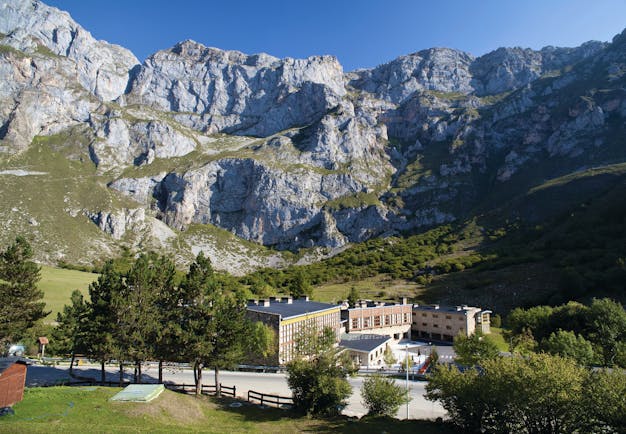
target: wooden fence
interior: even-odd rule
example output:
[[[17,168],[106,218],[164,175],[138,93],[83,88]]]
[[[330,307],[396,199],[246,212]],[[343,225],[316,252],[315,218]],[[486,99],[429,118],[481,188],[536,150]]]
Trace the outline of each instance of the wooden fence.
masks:
[[[250,390],[248,393],[248,402],[258,402],[262,405],[273,405],[279,408],[290,408],[294,405],[292,397],[285,397],[277,395],[266,394]]]
[[[117,381],[107,381],[103,382],[97,381],[61,381],[51,384],[46,384],[37,387],[64,386],[92,386],[115,387],[119,387],[121,382]],[[191,392],[195,392],[195,384],[188,384],[164,383],[165,388],[176,391]],[[225,386],[220,383],[221,393],[223,395],[235,398],[236,396],[236,386]],[[202,385],[201,393],[205,395],[216,395],[216,385]],[[126,386],[134,383],[127,381],[123,381],[121,386]],[[144,384],[155,384],[153,383],[141,383]]]

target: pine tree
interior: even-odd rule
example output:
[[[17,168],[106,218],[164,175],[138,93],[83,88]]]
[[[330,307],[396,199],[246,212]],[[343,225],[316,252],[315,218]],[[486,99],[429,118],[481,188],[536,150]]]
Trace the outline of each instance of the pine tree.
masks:
[[[289,291],[292,297],[296,298],[304,296],[309,296],[310,298],[313,294],[313,289],[306,275],[302,270],[298,270],[294,277],[289,286]]]
[[[49,312],[45,311],[45,304],[42,300],[43,292],[36,286],[40,278],[40,267],[31,261],[33,254],[30,244],[23,237],[19,236],[15,240],[0,256],[0,344],[3,348],[7,343],[16,341],[24,337],[28,329],[32,328],[35,323],[46,316]]]
[[[117,316],[116,338],[119,343],[121,355],[135,363],[136,373],[135,382],[141,383],[142,378],[142,363],[148,359],[156,356],[156,344],[160,330],[158,302],[160,295],[158,288],[161,284],[168,285],[173,276],[162,274],[160,258],[154,253],[140,255],[126,275],[121,293],[113,301]]]
[[[98,360],[101,365],[101,381],[105,382],[105,363],[116,355],[120,361],[120,373],[122,368],[119,350],[114,333],[117,327],[117,313],[115,309],[114,302],[121,292],[124,285],[122,276],[114,270],[114,264],[110,261],[103,266],[102,272],[96,281],[89,285],[90,300],[88,304],[88,312],[85,331],[87,344],[87,353],[94,359]],[[123,380],[120,375],[120,382]]]
[[[221,395],[219,376],[220,370],[231,368],[242,362],[249,353],[266,354],[272,346],[272,332],[259,323],[253,323],[246,318],[245,302],[236,287],[227,289],[214,275],[209,259],[200,254],[192,265],[182,285],[182,326],[184,341],[185,355],[194,367],[194,376],[196,384],[196,394],[201,394],[202,378],[202,371],[204,367],[214,368],[217,395]]]
[[[355,286],[351,286],[347,299],[349,306],[352,308],[356,307],[356,305],[359,301],[360,299],[360,295],[358,291]]]
[[[58,325],[54,330],[55,339],[58,350],[71,353],[71,360],[69,374],[72,375],[74,362],[76,353],[82,353],[86,351],[87,347],[87,321],[89,314],[89,306],[84,300],[83,296],[80,291],[76,290],[71,293],[71,304],[64,306],[62,312],[57,313],[57,321]]]

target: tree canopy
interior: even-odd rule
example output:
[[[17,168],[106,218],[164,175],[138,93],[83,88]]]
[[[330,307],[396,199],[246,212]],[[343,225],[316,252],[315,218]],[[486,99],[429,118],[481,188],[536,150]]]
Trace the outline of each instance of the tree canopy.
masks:
[[[480,364],[482,361],[495,358],[500,354],[497,346],[488,335],[484,335],[480,332],[476,332],[468,337],[463,334],[455,335],[453,346],[456,356],[456,361],[461,364],[471,366]]]
[[[42,300],[43,292],[37,288],[37,284],[40,279],[40,267],[32,261],[33,253],[31,246],[24,237],[18,236],[13,243],[8,246],[4,252],[0,253],[0,349],[10,342],[15,342],[25,337],[28,330],[32,328],[37,321],[45,317],[49,312],[45,311],[45,304]]]
[[[303,413],[320,416],[338,414],[345,405],[347,398],[351,395],[352,389],[347,380],[348,376],[356,371],[348,355],[339,351],[334,345],[334,333],[329,327],[319,331],[313,327],[298,335],[297,342],[298,356],[287,365],[288,377],[288,385],[292,391],[295,407]]]
[[[461,372],[456,367],[439,365],[435,370],[427,387],[427,399],[440,401],[449,414],[453,422],[465,431],[472,432],[563,433],[579,432],[581,428],[600,423],[612,424],[617,416],[611,409],[600,417],[594,413],[592,403],[599,405],[598,400],[611,389],[593,392],[594,378],[590,371],[578,365],[574,360],[546,354],[533,354],[526,357],[501,357],[485,360],[481,364],[480,370],[472,369]],[[616,374],[623,382],[624,372]],[[595,397],[588,397],[589,392]]]

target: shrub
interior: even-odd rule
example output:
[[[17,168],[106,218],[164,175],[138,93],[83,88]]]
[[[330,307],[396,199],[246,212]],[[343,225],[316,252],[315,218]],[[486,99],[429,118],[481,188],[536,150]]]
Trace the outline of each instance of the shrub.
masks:
[[[376,415],[384,415],[392,417],[396,414],[400,406],[407,402],[407,393],[402,387],[396,384],[393,378],[386,377],[379,375],[373,375],[366,378],[363,384],[361,394],[364,401],[364,405],[368,408],[369,414]]]

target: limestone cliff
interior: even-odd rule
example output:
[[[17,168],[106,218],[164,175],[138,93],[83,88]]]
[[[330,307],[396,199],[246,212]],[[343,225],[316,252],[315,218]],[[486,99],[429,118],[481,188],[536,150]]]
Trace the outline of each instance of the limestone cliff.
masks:
[[[22,230],[55,231],[51,216],[58,210],[62,221],[74,221],[83,240],[94,239],[92,228],[106,235],[97,242],[111,252],[119,245],[162,248],[177,252],[183,262],[203,248],[232,265],[261,245],[291,250],[307,247],[335,248],[393,231],[416,230],[462,218],[472,210],[494,207],[503,197],[521,194],[546,179],[596,165],[626,161],[623,139],[626,128],[626,46],[623,33],[611,43],[589,42],[574,48],[546,47],[542,49],[501,48],[479,57],[450,48],[433,48],[406,55],[375,68],[345,73],[332,55],[295,59],[220,50],[188,40],[156,53],[140,64],[128,50],[95,39],[66,13],[34,0],[0,0],[0,176],[12,176],[3,191],[7,206],[0,210],[5,234]],[[285,264],[284,259],[273,254],[247,262],[252,266]],[[47,206],[42,212],[28,195],[41,195]],[[236,237],[254,242],[233,248]],[[43,222],[41,226],[27,226],[29,221]]]

